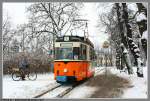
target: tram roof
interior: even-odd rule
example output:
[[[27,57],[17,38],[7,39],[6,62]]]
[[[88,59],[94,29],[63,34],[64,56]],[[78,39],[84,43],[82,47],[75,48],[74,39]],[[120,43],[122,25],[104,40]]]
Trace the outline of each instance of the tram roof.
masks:
[[[93,47],[95,46],[93,44],[87,37],[84,41],[84,37],[78,36],[64,36],[60,37],[57,37],[56,42],[82,42],[88,44]],[[66,41],[63,39],[66,37],[70,38]]]

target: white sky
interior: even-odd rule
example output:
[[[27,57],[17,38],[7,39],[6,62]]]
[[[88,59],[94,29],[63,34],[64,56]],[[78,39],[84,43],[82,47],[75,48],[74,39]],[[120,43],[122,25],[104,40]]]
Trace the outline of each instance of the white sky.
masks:
[[[105,33],[100,31],[104,31],[104,29],[99,29],[95,26],[97,26],[98,17],[98,13],[97,15],[98,11],[100,13],[109,11],[110,7],[109,7],[111,5],[108,5],[108,7],[104,8],[102,7],[97,8],[98,3],[84,3],[85,5],[82,11],[81,10],[83,17],[83,19],[87,19],[89,20],[88,25],[88,27],[90,39],[94,44],[94,45],[98,46],[102,46],[103,43],[106,39],[107,41],[108,35]],[[11,20],[12,24],[13,22],[13,27],[16,28],[17,24],[22,24],[27,22],[28,21],[27,18],[26,7],[27,7],[32,3],[4,3],[3,6],[3,15],[6,14],[8,14],[10,16]]]
[[[16,24],[22,24],[27,22],[28,20],[27,21],[26,11],[25,13],[26,9],[24,9],[30,5],[30,3],[3,3],[3,15],[5,14],[9,14],[7,15],[10,16],[12,24],[13,22],[14,27],[18,25]]]
[[[101,3],[86,3],[84,4],[85,6],[82,12],[83,14],[83,16],[84,18],[89,20],[88,24],[89,34],[90,37],[89,37],[92,42],[93,42],[95,46],[99,46],[101,47],[104,41],[107,40],[108,36],[106,33],[102,32],[103,30],[104,32],[104,29],[102,25],[101,28],[96,27],[98,22],[98,14],[100,14],[104,12],[107,12],[108,8],[110,9],[110,7],[107,7],[107,10],[104,10],[104,8],[100,6],[98,9],[97,5],[98,5]],[[104,4],[106,4],[105,2]],[[102,5],[102,2],[101,4]]]

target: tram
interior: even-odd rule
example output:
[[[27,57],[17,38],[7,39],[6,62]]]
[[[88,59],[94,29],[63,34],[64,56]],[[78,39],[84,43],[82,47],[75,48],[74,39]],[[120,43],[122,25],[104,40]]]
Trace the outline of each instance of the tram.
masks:
[[[87,38],[78,36],[62,36],[57,38],[55,44],[55,52],[54,69],[54,77],[56,81],[60,83],[61,82],[80,81],[91,77],[94,76],[94,56],[95,58],[94,46],[92,42]]]

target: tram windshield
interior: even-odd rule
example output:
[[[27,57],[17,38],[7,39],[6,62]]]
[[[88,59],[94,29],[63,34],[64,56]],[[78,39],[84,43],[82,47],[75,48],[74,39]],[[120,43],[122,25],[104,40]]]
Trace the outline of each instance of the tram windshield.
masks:
[[[71,48],[56,48],[55,51],[55,59],[73,59],[73,49]]]
[[[86,60],[87,58],[87,50],[86,46],[81,44],[81,46],[79,47],[71,47],[67,46],[63,47],[56,47],[55,50],[55,59],[58,60],[64,59],[77,60]]]

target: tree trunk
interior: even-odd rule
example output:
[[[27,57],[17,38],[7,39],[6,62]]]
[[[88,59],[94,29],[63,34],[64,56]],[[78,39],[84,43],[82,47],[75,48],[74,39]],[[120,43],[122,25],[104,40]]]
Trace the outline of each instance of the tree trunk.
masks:
[[[122,17],[124,20],[126,30],[127,38],[127,43],[130,49],[130,50],[134,57],[136,63],[137,69],[137,74],[139,77],[143,77],[143,70],[142,65],[141,67],[142,62],[140,58],[140,50],[138,46],[139,45],[136,45],[132,38],[132,29],[129,23],[128,14],[127,7],[126,3],[122,3],[122,7],[123,7],[122,11],[123,13]]]
[[[126,51],[124,50],[128,51],[127,48],[128,50],[128,46],[127,39],[124,32],[125,32],[124,28],[123,24],[124,26],[124,19],[122,14],[121,13],[121,6],[120,8],[119,3],[116,3],[117,17],[118,19],[119,31],[121,35],[121,40],[122,44],[120,44],[121,48],[122,48],[122,52]],[[132,69],[130,58],[128,54],[129,52],[124,53],[126,54],[122,54],[123,60],[124,60],[128,70],[129,75],[130,73],[131,75],[133,70]],[[121,67],[123,68],[123,63]]]
[[[143,36],[143,31],[144,33],[147,29],[147,19],[145,19],[141,19],[143,20],[137,21],[138,27],[139,25],[139,30],[141,37]],[[136,3],[136,4],[138,8],[139,15],[142,14],[144,14],[146,18],[147,18],[147,10],[143,5],[142,3]],[[146,58],[147,60],[147,39],[144,38],[141,38],[141,43],[145,53]]]
[[[133,69],[132,68],[131,61],[128,50],[127,50],[123,44],[121,45],[122,51],[122,59],[123,63],[125,63],[127,67],[128,73],[129,74],[133,74]]]
[[[123,70],[125,66],[124,56],[122,54],[121,56],[121,70]]]
[[[119,68],[122,67],[121,64],[121,54],[119,50],[117,48],[116,50],[116,65],[117,69],[121,69]]]

